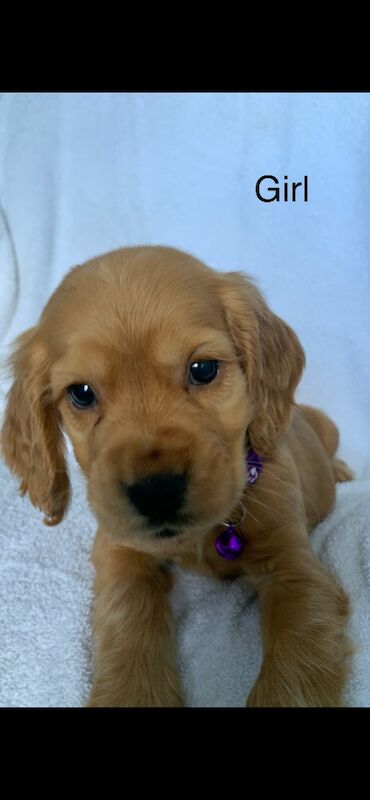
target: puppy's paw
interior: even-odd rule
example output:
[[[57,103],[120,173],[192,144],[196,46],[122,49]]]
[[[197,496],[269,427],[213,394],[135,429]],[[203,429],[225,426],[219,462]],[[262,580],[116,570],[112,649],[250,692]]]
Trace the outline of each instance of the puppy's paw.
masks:
[[[341,617],[345,613],[347,602],[346,594],[338,588],[338,595],[341,600],[338,619],[333,618],[331,626],[320,634],[318,629],[312,629],[299,635],[283,634],[263,662],[260,673],[246,703],[247,707],[341,707],[345,706],[343,694],[351,667],[351,662],[355,649],[353,644],[347,635]]]
[[[176,685],[170,684],[159,686],[150,686],[147,682],[143,682],[142,686],[137,685],[130,687],[126,685],[125,687],[115,686],[111,683],[98,680],[94,683],[86,707],[118,707],[122,708],[153,707],[183,707],[185,702],[180,690]]]
[[[343,482],[352,481],[355,476],[353,472],[342,459],[334,458],[332,460],[332,465],[334,476],[336,482]]]
[[[307,680],[303,675],[301,680],[297,678],[290,680],[271,670],[261,673],[249,695],[246,702],[247,707],[279,707],[283,708],[296,707],[343,707],[343,703],[341,687],[337,687],[335,679],[332,686],[320,686],[319,675],[316,681]]]

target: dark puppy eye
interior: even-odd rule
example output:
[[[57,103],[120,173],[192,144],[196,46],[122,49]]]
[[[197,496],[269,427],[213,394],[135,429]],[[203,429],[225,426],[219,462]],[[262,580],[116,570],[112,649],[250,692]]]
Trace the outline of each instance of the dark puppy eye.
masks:
[[[200,361],[196,361],[191,364],[189,372],[189,382],[193,385],[203,385],[212,382],[216,377],[219,371],[219,361],[215,360],[204,360]]]
[[[81,409],[85,409],[90,408],[95,405],[97,401],[94,392],[88,384],[75,384],[68,387],[67,391],[69,399],[76,408]]]

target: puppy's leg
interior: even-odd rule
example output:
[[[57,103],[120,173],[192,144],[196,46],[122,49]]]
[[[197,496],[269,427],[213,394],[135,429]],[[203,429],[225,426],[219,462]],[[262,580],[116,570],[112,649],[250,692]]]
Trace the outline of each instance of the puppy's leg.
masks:
[[[262,608],[263,662],[257,681],[247,700],[247,706],[292,707],[334,707],[343,705],[342,694],[348,672],[348,661],[352,651],[345,629],[349,611],[349,604],[346,594],[306,545],[297,546],[297,541],[294,547],[284,546],[280,556],[265,563],[265,575],[257,584]]]
[[[166,591],[170,588],[168,578],[150,558],[131,549],[114,546],[103,534],[99,532],[94,549],[96,605],[94,614],[95,656],[95,671],[89,706],[122,706],[126,707],[179,706],[184,704],[176,671],[173,626]]]
[[[332,465],[334,476],[336,482],[343,482],[352,481],[355,476],[353,472],[343,460],[336,458],[332,458]]]
[[[335,482],[344,482],[354,480],[354,473],[343,460],[334,457],[338,447],[339,441],[339,432],[337,427],[333,421],[322,411],[306,405],[299,404],[298,407],[303,414],[306,420],[311,426],[319,437],[324,448],[328,456],[331,457],[331,464],[334,476]]]
[[[298,408],[301,412],[306,420],[311,426],[318,436],[328,456],[333,457],[338,447],[339,441],[339,432],[337,427],[333,421],[322,411],[313,407],[301,404],[299,404]]]

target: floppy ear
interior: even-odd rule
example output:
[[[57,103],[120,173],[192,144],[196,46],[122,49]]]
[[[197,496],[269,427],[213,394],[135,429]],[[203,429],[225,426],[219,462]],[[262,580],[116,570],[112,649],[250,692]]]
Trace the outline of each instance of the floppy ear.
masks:
[[[61,521],[68,506],[70,485],[65,460],[65,445],[58,410],[53,403],[48,381],[49,377],[48,361],[45,345],[37,338],[37,328],[30,328],[16,340],[14,353],[8,361],[13,373],[14,382],[9,392],[3,427],[1,433],[1,450],[7,464],[15,474],[21,478],[20,491],[22,497],[27,491],[33,504],[45,513],[44,524],[54,525]]]
[[[304,352],[296,335],[290,327],[269,309],[262,295],[248,278],[236,272],[224,274],[223,302],[227,326],[236,347],[247,381],[248,388],[254,399],[254,416],[248,428],[249,437],[253,448],[261,455],[269,456],[278,440],[289,424],[295,389],[300,379],[305,363]]]

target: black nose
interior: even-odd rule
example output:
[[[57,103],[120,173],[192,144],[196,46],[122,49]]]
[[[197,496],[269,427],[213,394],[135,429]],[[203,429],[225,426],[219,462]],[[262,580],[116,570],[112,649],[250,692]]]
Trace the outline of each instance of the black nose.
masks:
[[[175,473],[157,474],[145,478],[132,485],[125,487],[130,501],[141,515],[147,517],[150,524],[161,524],[176,521],[177,516],[183,505],[184,501],[187,480],[186,473],[177,474]]]

